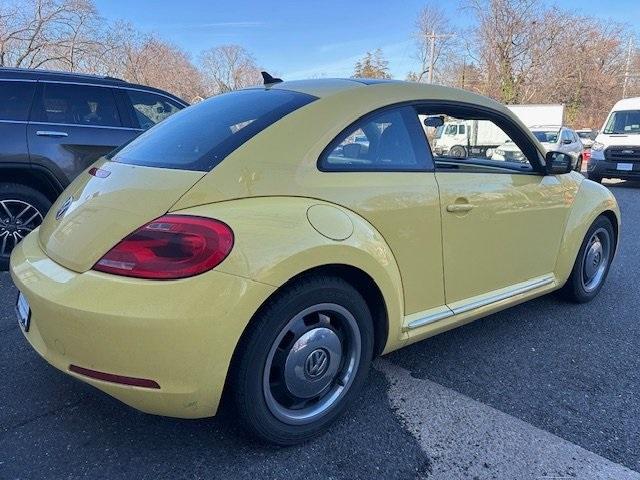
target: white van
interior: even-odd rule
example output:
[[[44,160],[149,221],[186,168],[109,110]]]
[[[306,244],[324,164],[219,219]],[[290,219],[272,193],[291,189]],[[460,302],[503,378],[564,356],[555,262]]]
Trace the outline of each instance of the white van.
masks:
[[[640,97],[624,99],[616,103],[607,118],[600,132],[597,136],[591,148],[591,156],[588,166],[588,178],[595,181],[600,182],[603,178],[640,179]]]

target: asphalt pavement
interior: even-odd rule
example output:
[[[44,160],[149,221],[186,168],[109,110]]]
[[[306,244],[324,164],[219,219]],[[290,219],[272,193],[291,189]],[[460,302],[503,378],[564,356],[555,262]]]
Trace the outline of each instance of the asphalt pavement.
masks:
[[[377,361],[360,399],[327,434],[307,444],[291,448],[265,447],[246,438],[229,417],[200,420],[176,420],[142,414],[48,366],[26,343],[16,323],[13,307],[17,293],[6,273],[0,275],[0,480],[53,478],[218,479],[285,479],[564,478],[640,478],[640,262],[640,184],[609,183],[624,212],[620,250],[598,299],[587,305],[571,305],[551,294],[395,352]]]

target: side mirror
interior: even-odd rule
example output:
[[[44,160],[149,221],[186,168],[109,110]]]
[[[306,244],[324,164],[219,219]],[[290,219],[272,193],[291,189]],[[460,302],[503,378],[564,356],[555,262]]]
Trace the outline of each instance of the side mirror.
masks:
[[[442,116],[427,116],[423,122],[426,127],[430,127],[437,128],[443,125],[444,125],[444,117]]]
[[[562,152],[554,151],[550,151],[545,155],[546,169],[546,173],[549,175],[556,175],[568,173],[572,171],[572,157],[568,154]]]
[[[572,142],[572,140],[570,139],[563,139],[562,142],[564,144],[571,144]]]

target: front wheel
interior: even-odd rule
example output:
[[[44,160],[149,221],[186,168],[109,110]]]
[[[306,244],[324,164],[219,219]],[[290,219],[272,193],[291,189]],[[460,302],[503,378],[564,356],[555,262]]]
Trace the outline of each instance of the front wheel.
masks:
[[[467,156],[467,151],[465,147],[458,145],[456,145],[451,148],[449,152],[449,156],[456,158],[466,158]]]
[[[283,291],[262,310],[254,320],[239,345],[230,374],[232,399],[242,421],[249,431],[263,440],[282,445],[289,445],[305,441],[322,432],[343,412],[362,386],[371,362],[373,351],[373,328],[371,315],[366,303],[357,290],[340,278],[328,277],[316,277],[300,281]]]
[[[578,303],[584,303],[590,301],[598,294],[606,279],[614,254],[616,246],[616,239],[612,223],[606,216],[600,216],[594,222],[588,231],[579,250],[572,272],[567,282],[563,288],[565,298]]]

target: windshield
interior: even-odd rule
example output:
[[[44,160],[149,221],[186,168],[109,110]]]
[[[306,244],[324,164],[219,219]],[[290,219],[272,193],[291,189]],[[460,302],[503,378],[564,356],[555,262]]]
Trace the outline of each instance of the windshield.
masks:
[[[616,111],[612,112],[603,131],[606,134],[640,134],[640,110],[625,110],[623,111]]]
[[[534,136],[542,143],[556,143],[558,138],[559,131],[555,130],[551,130],[543,131],[533,131]]]
[[[293,111],[313,101],[316,97],[297,92],[275,89],[248,89],[216,96],[176,113],[108,156],[111,160],[128,164],[175,169],[209,171],[236,149],[255,135]]]

